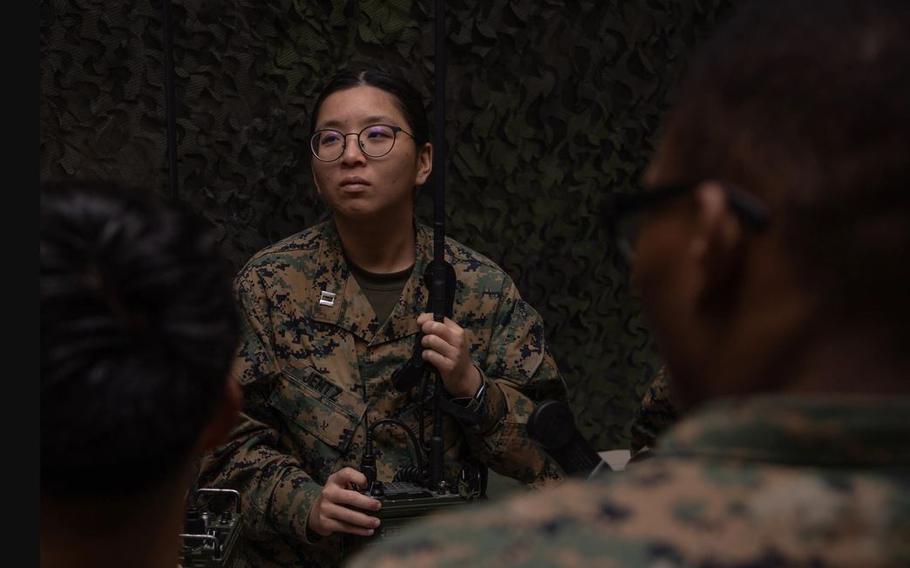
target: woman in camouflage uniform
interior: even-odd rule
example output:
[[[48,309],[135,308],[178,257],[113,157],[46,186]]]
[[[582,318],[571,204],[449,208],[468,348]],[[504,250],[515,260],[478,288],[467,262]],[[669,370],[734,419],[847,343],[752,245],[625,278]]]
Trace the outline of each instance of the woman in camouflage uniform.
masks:
[[[545,343],[541,318],[520,296],[512,280],[489,259],[451,239],[446,239],[446,258],[457,273],[453,317],[437,323],[426,312],[428,291],[421,278],[432,255],[432,231],[413,218],[415,191],[431,174],[433,149],[428,140],[428,122],[418,92],[405,82],[381,71],[342,72],[327,85],[315,105],[312,144],[314,185],[331,212],[331,219],[257,252],[237,276],[236,293],[247,325],[235,369],[246,395],[245,419],[228,443],[205,462],[201,483],[239,489],[245,516],[243,558],[255,567],[333,564],[341,558],[340,534],[369,535],[377,528],[379,501],[351,489],[367,481],[357,469],[363,448],[364,421],[398,418],[416,432],[419,389],[399,393],[390,378],[410,357],[422,331],[422,358],[440,370],[446,397],[457,402],[473,420],[445,416],[446,478],[452,483],[467,458],[481,462],[499,472],[532,485],[560,477],[558,470],[528,438],[524,426],[536,399],[565,397],[565,387]],[[411,465],[408,439],[396,428],[380,428],[374,436],[379,481],[390,481],[398,469]]]

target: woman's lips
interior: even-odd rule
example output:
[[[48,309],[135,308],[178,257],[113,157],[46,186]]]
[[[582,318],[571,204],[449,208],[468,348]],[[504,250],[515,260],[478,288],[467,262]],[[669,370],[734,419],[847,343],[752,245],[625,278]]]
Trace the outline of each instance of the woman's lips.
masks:
[[[371,184],[362,178],[353,177],[355,178],[347,178],[341,182],[340,189],[345,192],[352,193],[358,193],[366,190],[366,188]]]

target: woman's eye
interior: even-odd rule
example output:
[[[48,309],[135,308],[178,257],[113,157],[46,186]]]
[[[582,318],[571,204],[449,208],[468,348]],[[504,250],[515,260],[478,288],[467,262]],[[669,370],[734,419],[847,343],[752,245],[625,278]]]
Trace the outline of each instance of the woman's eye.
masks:
[[[320,138],[320,145],[331,145],[339,142],[341,138],[337,133],[324,133]]]
[[[384,127],[372,127],[367,130],[365,134],[367,139],[377,139],[390,138],[392,135],[391,129]]]

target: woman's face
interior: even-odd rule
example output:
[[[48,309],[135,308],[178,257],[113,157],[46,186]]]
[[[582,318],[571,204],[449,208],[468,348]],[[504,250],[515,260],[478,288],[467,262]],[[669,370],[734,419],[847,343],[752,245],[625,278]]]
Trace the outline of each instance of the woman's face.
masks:
[[[389,154],[376,158],[366,156],[361,150],[355,135],[367,126],[381,124],[400,127],[409,132],[413,132],[396,103],[394,96],[383,90],[371,86],[361,85],[333,93],[324,100],[316,119],[316,130],[330,128],[346,134],[343,154],[336,160],[327,162],[312,158],[314,180],[317,190],[335,215],[350,219],[366,219],[413,210],[413,188],[424,183],[429,175],[432,165],[432,151],[429,142],[419,149],[411,135],[399,131]]]

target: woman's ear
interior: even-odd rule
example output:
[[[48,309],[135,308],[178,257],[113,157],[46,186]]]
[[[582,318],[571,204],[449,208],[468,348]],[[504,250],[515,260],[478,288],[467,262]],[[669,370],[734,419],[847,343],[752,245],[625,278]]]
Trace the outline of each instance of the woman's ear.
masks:
[[[417,171],[415,179],[415,186],[423,185],[427,180],[432,170],[433,164],[433,149],[432,144],[428,142],[419,150],[417,157]]]

